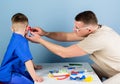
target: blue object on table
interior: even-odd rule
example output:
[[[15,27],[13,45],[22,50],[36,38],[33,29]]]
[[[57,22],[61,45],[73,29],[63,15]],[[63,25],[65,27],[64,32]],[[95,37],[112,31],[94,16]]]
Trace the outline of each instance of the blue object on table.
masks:
[[[86,78],[84,74],[83,76],[78,79],[80,80],[84,80]]]
[[[75,67],[68,67],[68,69],[75,69]]]

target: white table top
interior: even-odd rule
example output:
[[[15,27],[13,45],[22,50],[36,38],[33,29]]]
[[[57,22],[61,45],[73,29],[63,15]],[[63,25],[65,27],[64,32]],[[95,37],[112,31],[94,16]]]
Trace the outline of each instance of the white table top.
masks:
[[[38,75],[43,77],[44,79],[44,81],[40,83],[36,82],[34,83],[37,84],[102,84],[102,83],[96,74],[88,63],[78,62],[70,62],[68,63],[40,63],[40,66],[41,64],[43,68],[40,70],[36,70],[36,72]],[[80,64],[81,66],[78,67],[77,65],[74,66],[79,68],[76,69],[81,71],[82,70],[87,70],[87,72],[93,79],[93,81],[89,82],[87,82],[79,80],[70,80],[70,78],[69,77],[63,80],[57,80],[53,78],[48,77],[49,71],[53,70],[57,70],[66,69],[67,70],[65,66],[69,66],[71,64]]]

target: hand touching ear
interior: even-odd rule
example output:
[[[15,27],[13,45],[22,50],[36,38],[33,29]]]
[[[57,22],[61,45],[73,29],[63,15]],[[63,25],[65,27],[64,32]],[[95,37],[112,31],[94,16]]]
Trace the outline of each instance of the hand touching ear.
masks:
[[[33,35],[31,36],[27,36],[26,34],[26,38],[32,42],[37,43],[39,43],[39,41],[41,37],[41,36],[34,32],[29,32]]]
[[[32,32],[33,32],[41,36],[44,36],[46,33],[43,29],[39,27],[34,27],[36,28],[32,28]]]

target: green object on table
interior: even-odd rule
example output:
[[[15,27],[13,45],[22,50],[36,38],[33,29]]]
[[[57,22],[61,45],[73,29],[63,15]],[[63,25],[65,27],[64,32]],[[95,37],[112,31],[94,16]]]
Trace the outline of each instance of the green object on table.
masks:
[[[82,64],[68,64],[71,66],[82,66]]]

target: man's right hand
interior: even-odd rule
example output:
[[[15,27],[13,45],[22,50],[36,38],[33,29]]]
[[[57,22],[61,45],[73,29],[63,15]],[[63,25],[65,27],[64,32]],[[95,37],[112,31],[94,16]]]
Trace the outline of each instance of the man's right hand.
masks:
[[[32,27],[32,32],[33,32],[40,35],[41,36],[45,36],[47,32],[45,32],[42,28],[38,27],[34,27],[33,29]]]

